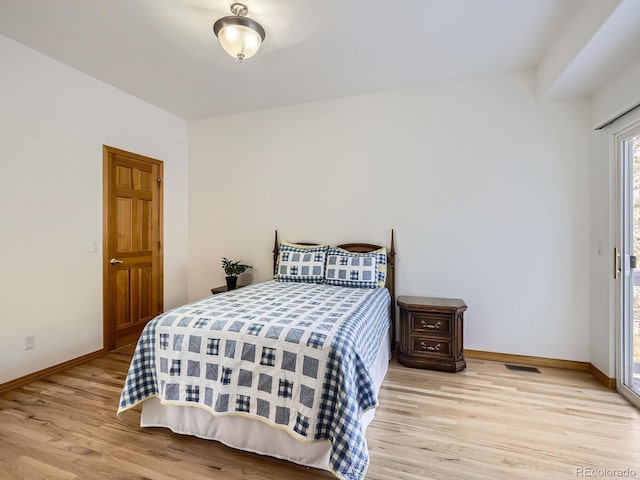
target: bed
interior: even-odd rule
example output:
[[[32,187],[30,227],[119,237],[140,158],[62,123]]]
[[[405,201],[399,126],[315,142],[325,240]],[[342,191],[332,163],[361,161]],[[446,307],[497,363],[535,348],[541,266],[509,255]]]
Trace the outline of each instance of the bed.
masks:
[[[279,242],[276,231],[274,251],[274,279],[203,299],[166,312],[149,322],[138,341],[121,396],[118,416],[142,402],[141,427],[167,427],[175,432],[219,441],[231,447],[288,460],[299,464],[327,470],[344,480],[363,480],[369,463],[365,432],[374,415],[378,391],[386,372],[394,339],[395,253],[392,234],[389,250],[374,244],[353,243],[332,247],[317,244]]]

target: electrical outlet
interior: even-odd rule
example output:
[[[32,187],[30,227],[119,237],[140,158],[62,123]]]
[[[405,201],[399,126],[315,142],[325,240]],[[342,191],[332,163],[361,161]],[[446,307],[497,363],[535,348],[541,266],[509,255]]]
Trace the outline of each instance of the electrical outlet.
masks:
[[[27,350],[35,348],[35,335],[33,334],[29,334],[31,335],[26,335],[24,338],[24,350]]]

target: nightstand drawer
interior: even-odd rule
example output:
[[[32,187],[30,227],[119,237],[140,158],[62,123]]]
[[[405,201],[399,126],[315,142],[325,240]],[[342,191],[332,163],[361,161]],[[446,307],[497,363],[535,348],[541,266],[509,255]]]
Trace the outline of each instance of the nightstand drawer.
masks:
[[[452,332],[451,314],[427,313],[415,313],[413,311],[410,315],[410,324],[411,332],[422,333],[451,334]]]
[[[452,349],[451,340],[446,338],[441,339],[417,336],[411,336],[411,347],[410,354],[415,355],[424,355],[430,358],[438,357],[447,358],[452,358]]]

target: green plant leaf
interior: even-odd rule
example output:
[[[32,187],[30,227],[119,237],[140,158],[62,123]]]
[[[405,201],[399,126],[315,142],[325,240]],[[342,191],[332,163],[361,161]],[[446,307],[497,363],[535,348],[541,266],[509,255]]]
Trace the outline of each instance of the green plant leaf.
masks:
[[[241,263],[241,261],[233,261],[225,257],[222,257],[222,267],[225,272],[226,276],[236,276],[243,273],[247,270],[252,268],[251,266]]]

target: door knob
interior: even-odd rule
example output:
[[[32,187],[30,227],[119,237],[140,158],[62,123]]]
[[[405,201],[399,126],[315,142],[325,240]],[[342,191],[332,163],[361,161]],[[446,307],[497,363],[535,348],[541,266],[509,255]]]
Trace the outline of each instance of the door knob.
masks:
[[[119,264],[124,263],[124,261],[115,259],[116,258],[112,258],[110,261],[110,264],[114,265],[115,264]]]

